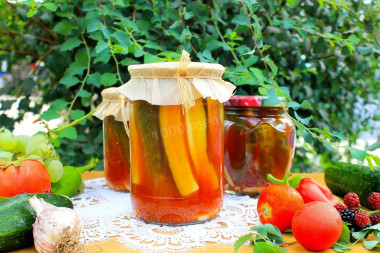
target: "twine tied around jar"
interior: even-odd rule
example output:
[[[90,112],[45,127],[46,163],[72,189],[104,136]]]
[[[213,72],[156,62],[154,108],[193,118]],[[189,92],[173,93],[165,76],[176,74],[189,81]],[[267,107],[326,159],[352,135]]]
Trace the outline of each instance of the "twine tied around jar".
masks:
[[[182,51],[182,52],[176,78],[177,78],[177,82],[179,94],[182,102],[183,107],[186,111],[190,108],[195,104],[194,97],[192,92],[192,88],[190,82],[183,77],[186,76],[186,69],[189,63],[191,62],[190,55],[187,51],[183,50]]]

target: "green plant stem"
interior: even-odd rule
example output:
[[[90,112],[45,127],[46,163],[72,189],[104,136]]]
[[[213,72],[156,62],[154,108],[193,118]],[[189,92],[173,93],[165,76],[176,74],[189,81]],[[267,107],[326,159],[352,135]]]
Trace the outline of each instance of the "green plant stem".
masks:
[[[66,113],[65,118],[67,118],[71,111],[74,104],[78,97],[78,95],[83,88],[90,73],[91,60],[91,56],[89,48],[84,36],[84,35],[79,26],[75,17],[74,19],[77,27],[80,32],[82,40],[85,46],[88,58],[86,75],[85,76],[83,80],[81,81],[81,85],[79,90],[75,95],[74,99],[73,100],[70,104],[68,111]]]
[[[212,13],[212,11],[210,8],[210,14],[214,24],[216,30],[219,37],[226,46],[230,49],[231,53],[233,56],[235,60],[238,65],[241,65],[241,63],[237,56],[236,55],[234,51],[233,47],[229,46],[227,42],[225,41],[223,36],[218,26],[217,21]]]
[[[89,164],[88,164],[84,166],[80,167],[76,167],[76,171],[77,170],[79,174],[81,174],[86,171],[93,169],[96,165],[95,163],[91,163]]]
[[[136,46],[140,48],[140,49],[144,49],[143,48],[136,40],[133,35],[133,32],[130,31],[126,28],[124,28],[125,31],[132,40]]]
[[[110,45],[110,51],[113,58],[115,62],[116,66],[116,70],[119,82],[120,82],[122,86],[125,83],[122,80],[119,69],[119,63],[113,51],[112,50],[112,44],[110,40],[108,40],[108,44]]]
[[[90,117],[96,112],[98,108],[95,108],[95,109],[89,112],[89,113],[78,119],[73,121],[69,124],[57,129],[50,131],[54,134],[56,134],[68,128],[78,124],[79,123],[84,120]]]
[[[264,57],[262,50],[258,47],[258,45],[255,33],[253,29],[253,24],[252,26],[251,18],[245,4],[244,4],[242,0],[240,0],[240,4],[241,3],[248,18],[248,19],[250,26],[250,30],[252,34],[254,40],[255,48],[259,51],[261,58],[265,58]],[[271,74],[269,70],[269,68],[266,62],[264,61],[263,61],[265,68],[268,69],[268,75],[271,81],[271,83],[276,93],[277,93],[277,89],[274,82],[274,78]]]

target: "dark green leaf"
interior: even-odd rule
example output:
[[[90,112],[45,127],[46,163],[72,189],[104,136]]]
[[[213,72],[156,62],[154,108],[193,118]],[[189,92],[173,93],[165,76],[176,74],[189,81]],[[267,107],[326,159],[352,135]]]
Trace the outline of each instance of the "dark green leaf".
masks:
[[[131,58],[126,58],[124,59],[120,62],[121,65],[125,66],[134,65],[132,64],[137,64],[141,63]]]
[[[102,84],[107,87],[114,85],[117,81],[117,78],[115,73],[105,73],[101,75],[101,79],[100,80],[101,84]]]
[[[243,8],[240,9],[240,14],[236,16],[232,19],[232,22],[238,24],[238,25],[247,26],[248,26],[249,28],[250,24],[248,17],[245,12]]]
[[[101,76],[99,72],[95,72],[95,73],[89,75],[88,80],[87,78],[87,83],[90,84],[91,84],[99,88],[101,85],[101,80],[100,82]]]
[[[50,109],[55,110],[61,110],[65,108],[68,104],[69,103],[61,99],[56,99],[58,100],[53,101],[50,106]]]
[[[62,51],[66,51],[71,50],[79,46],[80,44],[81,46],[82,41],[77,38],[71,38],[67,39],[61,46],[60,49]]]
[[[98,54],[104,50],[104,49],[109,48],[109,44],[107,42],[100,40],[100,42],[99,40],[95,49],[96,53],[98,53]]]
[[[264,82],[265,80],[264,74],[263,73],[260,69],[256,68],[250,68],[250,70],[259,81],[260,82]]]
[[[73,76],[64,76],[64,77],[60,79],[59,83],[60,83],[66,86],[66,87],[70,87],[75,85],[79,83],[80,81],[77,77]]]
[[[92,93],[87,91],[83,89],[79,91],[78,94],[79,97],[88,97],[92,96]]]
[[[276,76],[278,72],[278,68],[275,64],[269,57],[269,55],[267,55],[267,56],[261,59],[263,61],[267,63],[271,69],[272,71],[272,77],[275,77]]]
[[[55,26],[53,30],[58,33],[64,35],[66,35],[70,33],[74,28],[74,27],[71,22],[65,19],[64,19],[56,25]]]

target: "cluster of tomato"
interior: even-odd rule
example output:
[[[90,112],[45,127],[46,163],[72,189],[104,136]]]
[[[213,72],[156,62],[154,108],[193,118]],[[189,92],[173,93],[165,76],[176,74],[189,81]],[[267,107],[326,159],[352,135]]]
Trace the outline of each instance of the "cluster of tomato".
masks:
[[[298,243],[309,250],[319,251],[330,248],[339,240],[343,227],[342,219],[334,206],[338,201],[333,195],[328,188],[309,178],[294,178],[293,184],[289,185],[286,179],[282,184],[278,183],[269,186],[264,189],[259,198],[257,208],[261,223],[274,225],[279,228],[282,232],[291,229],[294,236]]]

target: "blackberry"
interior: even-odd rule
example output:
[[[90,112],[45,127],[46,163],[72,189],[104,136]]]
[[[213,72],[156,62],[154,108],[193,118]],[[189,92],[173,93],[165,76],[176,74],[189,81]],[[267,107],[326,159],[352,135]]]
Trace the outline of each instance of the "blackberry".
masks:
[[[363,227],[358,226],[354,221],[354,224],[353,224],[347,227],[349,228],[351,232],[359,232],[371,226],[371,224],[369,223],[367,224]]]
[[[340,215],[342,219],[342,221],[352,224],[356,223],[355,222],[355,211],[347,208],[345,209],[341,211],[340,210]]]
[[[376,224],[380,223],[380,214],[373,214],[369,217],[371,221],[372,226],[373,225],[377,225]]]

